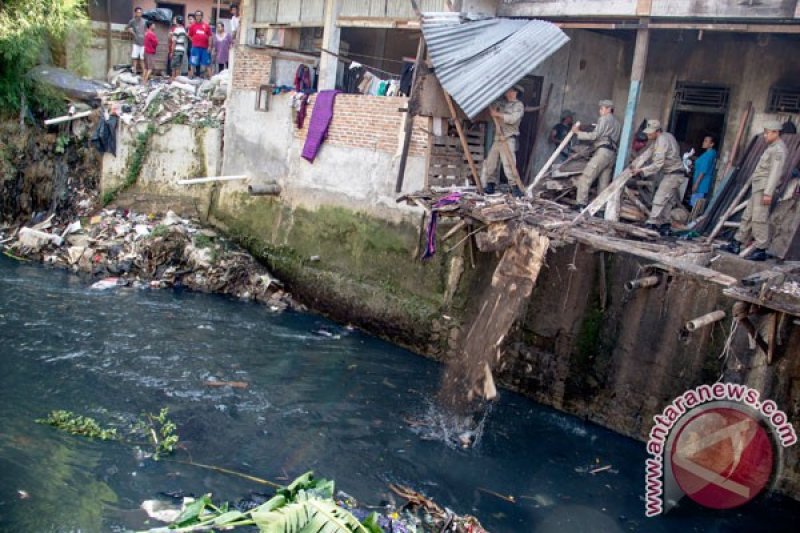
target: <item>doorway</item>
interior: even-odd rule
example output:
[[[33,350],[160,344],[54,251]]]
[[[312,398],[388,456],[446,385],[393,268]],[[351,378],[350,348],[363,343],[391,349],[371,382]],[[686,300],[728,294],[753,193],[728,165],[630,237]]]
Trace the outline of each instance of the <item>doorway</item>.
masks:
[[[530,159],[533,151],[538,123],[539,113],[538,108],[541,102],[543,82],[543,77],[537,76],[527,76],[518,82],[525,89],[520,99],[524,104],[526,111],[520,124],[520,134],[518,140],[518,149],[516,155],[517,169],[521,179],[525,182]],[[506,176],[502,164],[500,183],[511,183],[513,178]]]
[[[722,139],[726,127],[730,89],[725,86],[688,82],[678,82],[675,93],[673,106],[668,130],[675,136],[683,153],[693,148],[699,156],[704,137],[711,136],[715,139],[715,148],[720,154],[722,146]]]

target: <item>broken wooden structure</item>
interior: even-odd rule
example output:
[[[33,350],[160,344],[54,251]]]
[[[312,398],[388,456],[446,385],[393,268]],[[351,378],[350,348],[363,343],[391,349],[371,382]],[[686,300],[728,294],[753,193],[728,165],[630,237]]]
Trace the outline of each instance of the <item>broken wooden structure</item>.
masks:
[[[705,315],[685,317],[684,333],[690,334],[731,317],[743,326],[769,362],[773,361],[790,316],[800,317],[800,265],[796,264],[773,268],[741,281],[714,266],[718,255],[710,243],[666,240],[655,231],[626,223],[603,220],[589,215],[603,202],[603,198],[576,217],[574,212],[559,203],[539,198],[534,200],[513,198],[509,195],[487,197],[468,189],[435,189],[402,196],[399,200],[422,207],[430,214],[453,221],[452,227],[442,233],[445,241],[460,233],[466,235],[447,251],[449,252],[464,242],[470,255],[479,252],[501,254],[489,286],[481,296],[474,319],[466,326],[461,349],[462,357],[447,370],[443,392],[445,404],[458,408],[460,399],[467,404],[477,398],[490,399],[495,393],[493,373],[502,357],[503,343],[531,294],[549,249],[577,242],[598,251],[629,254],[644,260],[641,276],[625,284],[627,291],[650,290],[674,276],[690,277],[722,287],[724,294],[732,298],[732,310],[719,309]],[[628,177],[622,174],[601,196],[608,199],[621,189]],[[751,320],[755,316],[766,317],[771,325],[765,333]],[[438,204],[445,195],[450,200],[446,205]]]

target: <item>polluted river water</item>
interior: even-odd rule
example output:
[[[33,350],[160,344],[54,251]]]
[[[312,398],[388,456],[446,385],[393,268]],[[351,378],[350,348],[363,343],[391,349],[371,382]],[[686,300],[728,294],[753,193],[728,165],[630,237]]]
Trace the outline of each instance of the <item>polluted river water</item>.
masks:
[[[215,499],[235,501],[266,491],[249,481],[170,461],[151,461],[124,444],[78,438],[33,422],[55,409],[67,409],[103,420],[131,419],[166,406],[177,425],[182,447],[174,458],[219,466],[274,480],[292,478],[308,470],[337,481],[337,487],[369,505],[393,500],[388,483],[408,485],[458,513],[476,515],[491,532],[740,531],[797,531],[800,503],[775,495],[766,495],[742,508],[721,512],[704,509],[685,499],[670,514],[652,519],[644,518],[644,444],[542,406],[505,390],[484,417],[476,447],[463,450],[446,439],[447,422],[422,432],[407,420],[441,420],[433,406],[442,366],[358,331],[350,330],[310,313],[272,313],[267,307],[213,295],[122,288],[105,291],[90,290],[87,280],[59,271],[0,258],[0,421],[0,530],[13,532],[126,531],[157,527],[139,508],[143,500],[165,498],[164,493],[213,494]],[[247,388],[209,387],[205,382],[217,380],[247,382]],[[514,503],[497,495],[514,496]]]

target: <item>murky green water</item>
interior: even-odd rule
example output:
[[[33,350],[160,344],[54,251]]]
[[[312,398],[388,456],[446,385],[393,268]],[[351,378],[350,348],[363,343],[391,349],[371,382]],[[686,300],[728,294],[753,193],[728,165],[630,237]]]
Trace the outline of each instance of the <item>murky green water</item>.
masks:
[[[714,513],[687,502],[664,518],[646,519],[643,514],[644,445],[505,392],[486,419],[483,437],[475,450],[452,449],[439,440],[426,440],[407,426],[403,419],[425,417],[442,369],[436,364],[358,332],[351,332],[316,316],[293,313],[273,314],[263,307],[208,295],[126,289],[103,292],[89,290],[87,282],[64,273],[0,259],[0,509],[0,530],[19,532],[76,531],[118,531],[156,526],[138,508],[143,500],[162,497],[160,492],[214,493],[215,498],[237,500],[264,489],[247,481],[171,462],[143,460],[128,447],[115,443],[86,441],[33,422],[54,408],[91,414],[101,420],[169,407],[185,448],[177,457],[243,471],[274,480],[311,470],[337,480],[338,486],[370,505],[392,498],[385,488],[390,481],[410,485],[458,512],[475,514],[494,532],[559,531],[797,531],[799,504],[772,495],[735,512]],[[212,388],[203,385],[209,379],[249,382],[248,389]],[[591,476],[589,467],[612,464],[613,470]],[[518,496],[516,505],[502,500],[487,491]]]

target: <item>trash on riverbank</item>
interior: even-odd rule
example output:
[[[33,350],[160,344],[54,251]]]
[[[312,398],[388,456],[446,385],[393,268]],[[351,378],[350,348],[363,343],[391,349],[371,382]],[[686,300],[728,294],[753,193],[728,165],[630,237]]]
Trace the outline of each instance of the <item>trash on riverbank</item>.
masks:
[[[99,280],[91,286],[96,290],[106,290],[125,285],[156,288],[183,287],[200,292],[224,294],[269,305],[272,310],[283,310],[294,303],[278,281],[251,256],[215,232],[201,227],[198,222],[181,218],[170,210],[162,218],[118,209],[105,209],[89,219],[59,221],[52,217],[32,227],[0,229],[0,241],[5,240],[5,252],[27,259],[36,260],[90,274]]]
[[[118,113],[122,121],[128,125],[153,120],[159,125],[171,123],[213,127],[219,127],[224,121],[225,112],[223,104],[227,94],[230,81],[229,71],[225,70],[208,80],[194,79],[178,75],[174,81],[167,78],[155,79],[145,85],[140,84],[138,77],[122,70],[110,72],[109,80],[117,87],[103,96],[105,103]]]

